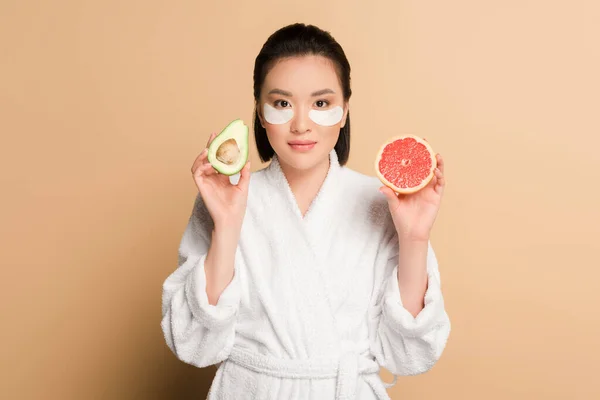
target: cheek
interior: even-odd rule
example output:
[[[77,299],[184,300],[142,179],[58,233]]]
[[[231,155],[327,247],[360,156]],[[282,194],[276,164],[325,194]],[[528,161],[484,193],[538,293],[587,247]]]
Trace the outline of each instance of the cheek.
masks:
[[[334,146],[338,140],[340,132],[339,126],[332,126],[328,127],[324,126],[317,126],[316,129],[318,133],[319,140],[323,146],[328,148]]]
[[[330,144],[333,146],[338,141],[340,133],[340,128],[336,126],[337,127],[332,127],[327,129],[331,131],[330,132],[329,136]]]
[[[289,132],[289,128],[287,124],[285,125],[267,125],[266,127],[267,137],[274,148],[277,144],[286,140],[286,133]]]

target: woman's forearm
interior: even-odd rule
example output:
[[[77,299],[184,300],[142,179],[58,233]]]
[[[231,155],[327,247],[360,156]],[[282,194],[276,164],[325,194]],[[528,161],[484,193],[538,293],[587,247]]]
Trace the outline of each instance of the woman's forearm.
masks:
[[[424,298],[427,288],[428,281],[427,266],[428,241],[406,239],[400,238],[399,249],[398,281],[402,304],[413,316],[417,316],[424,306]]]
[[[206,288],[209,304],[216,305],[220,296],[224,290],[232,280],[234,275],[234,267],[235,255],[239,238],[239,233],[231,231],[214,229],[212,234],[212,238],[210,247],[208,251],[205,263]]]

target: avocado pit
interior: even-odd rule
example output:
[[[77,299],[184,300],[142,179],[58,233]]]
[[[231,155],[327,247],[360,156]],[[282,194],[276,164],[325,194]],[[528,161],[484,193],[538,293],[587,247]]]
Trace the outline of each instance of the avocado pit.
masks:
[[[239,173],[247,163],[248,157],[248,128],[241,119],[236,119],[226,126],[212,141],[208,147],[208,160],[215,170],[222,174],[229,176]]]
[[[216,159],[223,163],[227,165],[231,165],[235,164],[238,160],[240,156],[240,150],[235,139],[231,138],[225,141],[220,145],[216,151]]]

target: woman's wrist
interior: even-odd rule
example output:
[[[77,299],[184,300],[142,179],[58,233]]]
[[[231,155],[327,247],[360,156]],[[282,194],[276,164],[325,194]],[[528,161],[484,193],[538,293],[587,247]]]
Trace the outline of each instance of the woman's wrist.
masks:
[[[240,228],[232,224],[232,225],[219,226],[215,226],[212,232],[212,241],[217,243],[218,248],[236,248],[239,240],[240,234]]]
[[[398,232],[397,233],[398,240],[400,245],[404,245],[404,247],[416,246],[427,244],[429,243],[430,237],[421,235],[417,236],[409,234],[405,234]]]

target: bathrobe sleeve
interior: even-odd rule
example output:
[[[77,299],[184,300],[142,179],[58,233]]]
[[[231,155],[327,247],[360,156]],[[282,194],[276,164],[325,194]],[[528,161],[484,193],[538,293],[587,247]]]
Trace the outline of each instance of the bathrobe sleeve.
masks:
[[[379,282],[376,298],[372,311],[372,324],[371,340],[372,350],[380,365],[396,376],[416,375],[428,371],[439,360],[448,340],[451,326],[449,318],[445,310],[437,259],[431,244],[428,244],[427,266],[428,278],[428,285],[424,300],[425,306],[415,318],[402,304],[397,277],[398,265],[398,243],[394,229],[384,249],[378,262],[384,267],[382,277]]]
[[[219,363],[228,357],[234,341],[236,316],[239,308],[240,290],[237,266],[233,279],[222,293],[216,305],[209,304],[206,289],[204,263],[210,244],[213,223],[207,210],[204,206],[199,193],[179,246],[178,257],[178,266],[165,280],[162,287],[162,315],[161,326],[167,345],[180,360],[198,367],[203,367]]]

